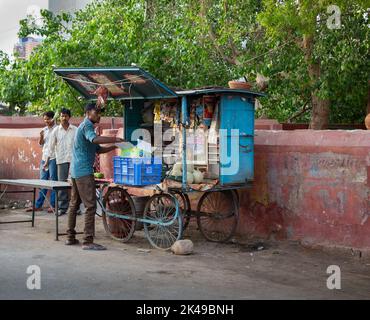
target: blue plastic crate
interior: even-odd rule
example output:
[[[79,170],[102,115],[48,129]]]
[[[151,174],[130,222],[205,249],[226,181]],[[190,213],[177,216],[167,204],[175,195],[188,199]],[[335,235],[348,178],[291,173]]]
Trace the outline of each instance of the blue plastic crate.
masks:
[[[161,182],[162,174],[162,166],[161,159],[143,158],[129,158],[117,156],[113,157],[114,167],[114,183],[120,184],[138,186],[157,184]]]

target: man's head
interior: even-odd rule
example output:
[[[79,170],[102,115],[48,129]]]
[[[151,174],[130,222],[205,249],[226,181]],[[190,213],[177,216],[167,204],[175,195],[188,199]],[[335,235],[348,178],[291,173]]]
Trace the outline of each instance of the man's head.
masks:
[[[85,112],[86,116],[91,122],[95,124],[100,122],[101,114],[101,109],[97,107],[94,103],[90,103],[85,106]]]
[[[71,117],[71,111],[69,109],[63,108],[62,107],[60,114],[60,121],[62,125],[66,125],[68,124]]]
[[[43,119],[45,123],[48,127],[51,127],[54,123],[54,117],[55,113],[52,111],[48,111],[44,113],[43,114]]]

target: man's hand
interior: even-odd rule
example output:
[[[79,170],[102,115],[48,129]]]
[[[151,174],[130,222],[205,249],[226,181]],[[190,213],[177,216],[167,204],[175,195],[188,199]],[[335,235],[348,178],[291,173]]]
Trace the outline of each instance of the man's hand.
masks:
[[[46,171],[48,170],[49,162],[45,162],[43,166],[43,170]]]
[[[96,153],[101,154],[106,153],[114,150],[119,147],[116,147],[118,146],[112,145],[110,146],[104,147],[100,147],[99,151]]]
[[[114,137],[100,136],[98,136],[94,138],[92,142],[95,144],[108,144],[124,142],[124,140],[120,138]]]
[[[125,140],[121,138],[117,137],[116,136],[116,141],[114,142],[118,143],[125,142]]]
[[[42,145],[44,144],[44,131],[43,129],[40,133],[39,144]]]
[[[117,137],[116,138],[115,144],[116,143],[120,143],[125,142],[125,140],[121,138]],[[118,149],[121,148],[117,145],[114,145],[115,150],[116,149]]]

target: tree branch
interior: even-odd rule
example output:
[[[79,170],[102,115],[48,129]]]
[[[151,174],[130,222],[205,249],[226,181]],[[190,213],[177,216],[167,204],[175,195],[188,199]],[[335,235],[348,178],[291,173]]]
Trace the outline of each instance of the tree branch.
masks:
[[[241,65],[240,61],[238,60],[239,52],[233,43],[229,42],[229,47],[233,53],[232,57],[227,56],[222,48],[217,43],[217,36],[207,18],[207,17],[206,13],[208,8],[208,4],[207,0],[201,0],[201,5],[200,14],[204,19],[206,22],[208,29],[208,33],[217,51],[220,55],[222,59],[231,64],[236,65]],[[227,10],[227,3],[225,0],[224,5],[224,9]]]
[[[308,105],[308,103],[309,103],[311,99],[308,99],[303,106],[300,111],[299,111],[289,118],[287,119],[287,123],[291,123],[292,120],[295,119],[306,112],[312,109],[312,105]]]

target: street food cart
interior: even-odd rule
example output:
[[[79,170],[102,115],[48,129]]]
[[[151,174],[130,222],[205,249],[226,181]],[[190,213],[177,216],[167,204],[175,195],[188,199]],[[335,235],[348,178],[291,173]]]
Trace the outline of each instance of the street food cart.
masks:
[[[239,189],[250,187],[253,181],[254,167],[254,100],[261,94],[247,90],[238,90],[218,87],[175,91],[170,88],[139,67],[123,67],[121,68],[59,68],[54,71],[82,95],[86,101],[96,101],[98,89],[105,88],[108,93],[107,100],[118,100],[122,102],[124,139],[130,143],[122,147],[121,155],[113,158],[114,175],[113,183],[108,183],[100,200],[103,207],[102,217],[105,229],[112,238],[125,242],[133,236],[137,223],[142,223],[147,239],[155,248],[168,249],[177,240],[181,238],[185,229],[192,219],[196,220],[199,230],[208,241],[225,242],[231,239],[236,230],[239,214]],[[146,195],[144,211],[140,212],[136,209],[133,199],[133,194]],[[201,193],[195,210],[192,211],[189,194],[195,192]]]

